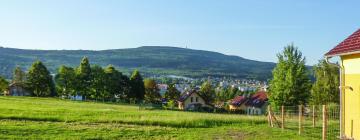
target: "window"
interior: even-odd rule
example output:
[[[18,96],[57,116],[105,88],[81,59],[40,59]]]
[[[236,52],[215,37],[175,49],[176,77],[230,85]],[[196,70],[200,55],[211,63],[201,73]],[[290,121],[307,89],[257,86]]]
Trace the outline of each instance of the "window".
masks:
[[[191,97],[191,102],[193,102],[193,97]]]
[[[196,97],[196,102],[198,102],[198,97]]]

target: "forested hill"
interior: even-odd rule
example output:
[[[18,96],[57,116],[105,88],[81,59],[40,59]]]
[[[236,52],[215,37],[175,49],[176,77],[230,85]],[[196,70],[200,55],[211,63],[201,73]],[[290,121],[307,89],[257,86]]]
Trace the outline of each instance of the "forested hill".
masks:
[[[155,46],[144,46],[144,47],[125,49],[104,50],[100,51],[80,50],[30,50],[7,48],[0,47],[0,75],[10,78],[13,70],[16,65],[20,66],[25,70],[30,66],[33,61],[40,60],[44,62],[51,72],[55,72],[60,65],[66,65],[74,67],[78,65],[82,57],[87,56],[92,64],[96,64],[104,66],[111,64],[119,68],[124,72],[127,73],[131,70],[137,68],[144,74],[150,75],[153,74],[171,74],[191,77],[214,76],[232,76],[240,78],[254,78],[264,80],[271,76],[271,72],[275,64],[268,62],[262,62],[245,59],[241,57],[225,55],[220,53],[198,50],[173,47]]]

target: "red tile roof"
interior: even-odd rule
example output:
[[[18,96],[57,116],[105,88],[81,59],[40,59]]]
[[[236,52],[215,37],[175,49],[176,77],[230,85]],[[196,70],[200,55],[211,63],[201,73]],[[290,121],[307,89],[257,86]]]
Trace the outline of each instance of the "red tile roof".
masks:
[[[353,53],[357,51],[360,51],[360,29],[359,29],[342,42],[339,44],[334,48],[324,55],[327,56],[336,56],[340,55],[349,54]]]
[[[236,96],[235,98],[231,100],[230,104],[232,105],[239,106],[247,101],[247,98],[244,96]]]
[[[264,91],[260,91],[252,95],[246,104],[246,106],[249,106],[260,107],[268,101],[267,93]]]

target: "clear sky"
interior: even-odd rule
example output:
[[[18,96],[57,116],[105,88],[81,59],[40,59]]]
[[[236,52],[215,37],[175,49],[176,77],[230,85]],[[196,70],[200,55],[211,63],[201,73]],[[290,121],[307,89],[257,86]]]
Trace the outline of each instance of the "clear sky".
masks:
[[[309,65],[316,63],[325,53],[360,27],[360,1],[320,0],[249,0],[245,1],[239,0],[0,0],[0,46],[15,48],[34,49],[87,49],[96,50],[128,48],[151,45],[186,47],[196,49],[215,51],[227,54],[235,55],[255,60],[276,62],[276,55],[286,44],[295,43],[306,57]]]

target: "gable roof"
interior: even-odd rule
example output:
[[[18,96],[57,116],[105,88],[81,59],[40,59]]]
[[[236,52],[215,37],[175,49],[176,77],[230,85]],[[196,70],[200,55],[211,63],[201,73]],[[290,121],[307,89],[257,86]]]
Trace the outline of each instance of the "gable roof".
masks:
[[[260,107],[264,105],[268,100],[267,93],[264,91],[260,91],[252,95],[248,101],[246,102],[246,106]]]
[[[197,90],[190,90],[192,91],[187,91],[181,95],[180,94],[180,98],[178,100],[179,102],[183,102],[189,97],[193,94],[197,94],[197,95],[202,98],[199,94],[198,95],[196,91]]]
[[[360,29],[359,29],[351,35],[342,42],[339,44],[334,48],[327,53],[324,55],[328,57],[337,56],[345,55],[347,54],[360,53]]]
[[[244,96],[236,96],[235,98],[230,101],[231,106],[232,105],[239,106],[247,101],[247,98]]]

